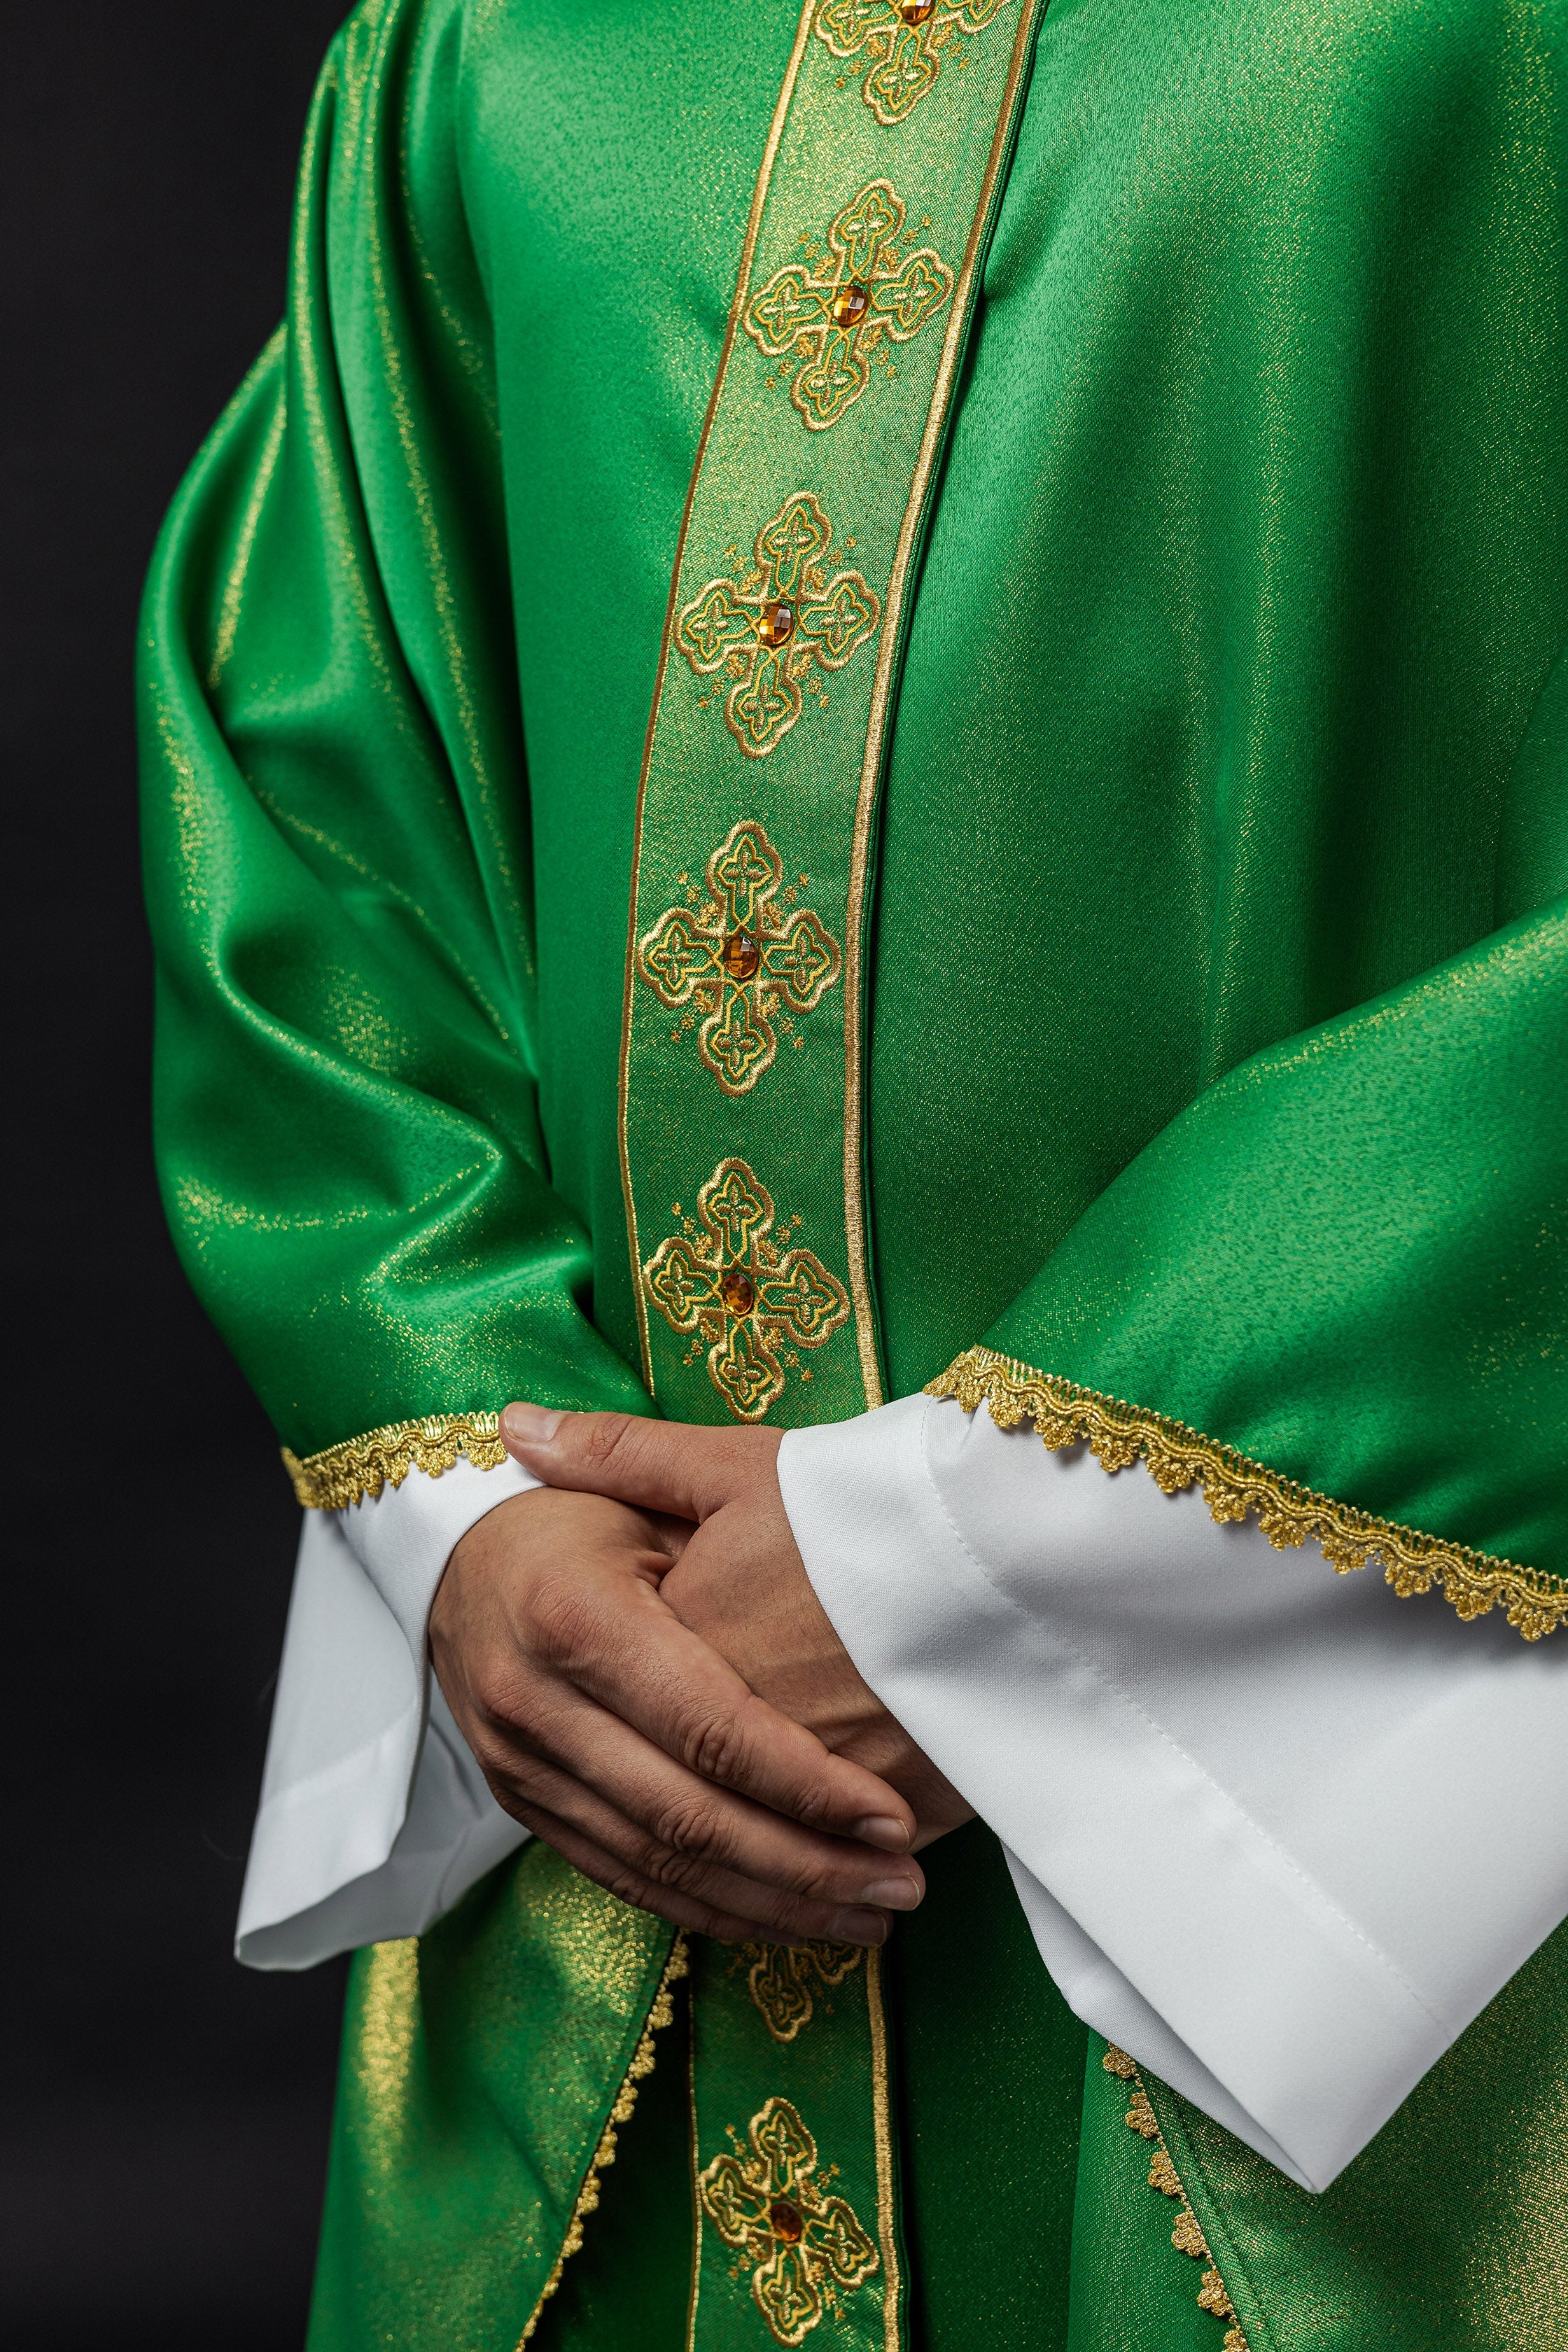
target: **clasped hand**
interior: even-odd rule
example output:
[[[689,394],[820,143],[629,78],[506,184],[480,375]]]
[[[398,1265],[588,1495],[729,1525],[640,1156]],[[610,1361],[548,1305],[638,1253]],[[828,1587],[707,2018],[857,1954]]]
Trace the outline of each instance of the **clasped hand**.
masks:
[[[507,1449],[546,1485],[496,1507],[456,1547],[437,1594],[429,1625],[433,1664],[456,1717],[501,1806],[598,1884],[681,1927],[721,1938],[882,1942],[892,1913],[914,1908],[925,1887],[913,1851],[969,1816],[969,1808],[882,1706],[852,1664],[807,1580],[778,1490],[776,1431],[706,1429],[612,1414],[558,1413],[520,1404],[501,1417]]]

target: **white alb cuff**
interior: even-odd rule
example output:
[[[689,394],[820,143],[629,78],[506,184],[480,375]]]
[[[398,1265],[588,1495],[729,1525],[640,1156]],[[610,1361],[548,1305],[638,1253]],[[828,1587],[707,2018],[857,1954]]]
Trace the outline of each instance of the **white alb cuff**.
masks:
[[[1043,1958],[1073,2009],[1307,2188],[1322,2189],[1378,2130],[1433,2063],[1568,1911],[1568,1645],[1527,1645],[1497,1618],[1466,1625],[1438,1600],[1399,1601],[1373,1570],[1338,1579],[1314,1545],[1278,1553],[1254,1525],[1216,1527],[1197,1492],[1164,1497],[1141,1467],[1109,1477],[1083,1447],[1052,1454],[1029,1427],[1004,1433],[982,1412],[917,1395],[854,1422],[789,1433],[779,1454],[783,1496],[815,1588],[866,1680],[1002,1839]]]
[[[528,1834],[496,1804],[426,1665],[428,1612],[451,1550],[469,1527],[501,1502],[540,1483],[513,1462],[482,1472],[462,1459],[437,1478],[411,1468],[401,1486],[337,1513],[306,1512],[263,1779],[237,1929],[237,1956],[258,1969],[300,1969],[361,1944],[422,1932]]]

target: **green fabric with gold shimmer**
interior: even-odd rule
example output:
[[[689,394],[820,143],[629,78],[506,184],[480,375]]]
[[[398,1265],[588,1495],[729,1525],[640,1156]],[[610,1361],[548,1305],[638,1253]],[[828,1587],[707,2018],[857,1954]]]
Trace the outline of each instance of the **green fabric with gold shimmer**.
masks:
[[[379,1946],[355,1958],[310,2341],[328,2352],[376,2343],[514,2345],[552,2278],[585,2172],[632,2067],[671,1946],[671,1930],[594,1887],[546,1848],[535,1844],[479,1885],[425,1937]]]
[[[1561,1146],[1552,905],[1568,883],[1563,734],[1564,373],[1555,336],[1563,127],[1555,9],[1241,6],[1058,0],[1047,18],[911,625],[882,816],[869,1056],[869,1202],[889,1394],[912,1388],[989,1329],[1026,1359],[1192,1422],[1320,1487],[1547,1566],[1568,1562],[1568,1501],[1541,1454],[1561,1416],[1562,1231],[1544,1177]],[[788,57],[794,12],[687,8],[633,16],[450,5],[362,10],[329,72],[308,143],[290,325],[199,461],[164,539],[148,601],[149,876],[163,988],[159,1112],[163,1182],[186,1262],[290,1443],[303,1453],[409,1413],[497,1405],[520,1390],[575,1404],[638,1399],[614,1117],[631,822],[673,546],[763,138]]]
[[[1085,2032],[1044,1981],[993,1839],[973,1828],[930,1850],[928,1905],[897,1930],[890,1979],[900,2069],[905,2228],[913,2254],[913,2352],[1216,2352],[1224,2331],[1195,2302],[1196,2265],[1171,2247],[1172,2206],[1146,2186],[1149,2147],[1124,2128],[1127,2085],[1104,2073],[1093,2034],[1078,2139]],[[1148,2076],[1163,2131],[1255,2352],[1355,2352],[1371,2340],[1441,2352],[1568,2343],[1568,2289],[1561,2252],[1568,2221],[1568,1928],[1544,1945],[1329,2192],[1312,2198]],[[542,1848],[500,1869],[418,1947],[384,1947],[355,1963],[312,2336],[313,2352],[361,2352],[395,2327],[401,2342],[513,2345],[548,2267],[544,2242],[570,2209],[570,2192],[530,2248],[518,2243],[518,2209],[540,2168],[575,2181],[599,2125],[562,2157],[535,2140],[542,2077],[558,2096],[560,2052],[581,2058],[587,2020],[539,2000],[558,1970],[519,1951],[519,1914],[540,1904],[540,1880],[571,1877]],[[691,2253],[688,2025],[681,2001],[602,2180],[602,2202],[534,2335],[537,2352],[605,2352],[635,2339],[650,2352],[686,2352]],[[576,1881],[573,1902],[618,1912]]]
[[[870,860],[863,1109],[870,1307],[886,1393],[908,1392],[982,1337],[1041,1368],[1188,1423],[1343,1502],[1558,1572],[1568,1570],[1562,1183],[1568,812],[1568,391],[1561,281],[1568,171],[1568,11],[1555,0],[1051,0],[1004,186],[899,664]],[[149,899],[159,961],[158,1141],[166,1202],[185,1265],[290,1446],[303,1454],[409,1416],[495,1409],[512,1396],[646,1411],[616,1108],[637,783],[683,509],[763,147],[797,34],[791,1],[374,0],[334,47],[307,136],[287,323],[195,464],[153,564],[142,641]],[[510,2351],[642,2025],[629,1990],[598,2042],[570,2009],[542,1914],[534,2069],[486,1951],[483,1900],[428,1937],[440,2095],[416,2103],[395,2176],[365,2156],[404,2074],[347,2070],[315,2338],[321,2352],[384,2342]],[[1494,2009],[1423,2086],[1483,2158],[1435,2179],[1367,2151],[1379,2224],[1347,2226],[1205,2126],[1202,2180],[1238,2209],[1237,2301],[1258,2343],[1315,2347],[1324,2310],[1395,2314],[1403,2352],[1502,2341],[1497,2285],[1524,2211],[1568,2228],[1556,2141],[1522,2125],[1564,2082],[1561,1996],[1517,2011],[1513,2075],[1477,2063]],[[1094,2217],[1122,2216],[1115,2260],[1173,2265],[1184,2328],[1224,2332],[1194,2307],[1134,2135],[1093,2125],[1091,2068],[1072,2252],[1074,2352],[1153,2341]],[[770,1190],[782,1211],[844,1139],[789,1075],[821,1048],[828,992],[769,1069]],[[963,2231],[922,2207],[917,2164],[904,2216],[934,2343],[966,2295]],[[887,137],[900,176],[959,79],[1016,29],[1014,8],[947,41],[937,90]],[[682,1094],[698,1045],[674,1013],[631,1074],[644,1107]],[[886,376],[821,440],[908,476],[908,436],[867,430]],[[1032,2176],[973,2189],[1037,2218],[1063,2158],[1053,2123]],[[946,2076],[955,2143],[982,2151],[989,2122],[973,2077]],[[966,1932],[994,1943],[1018,1930],[1000,1884],[971,1904]],[[906,2036],[906,2140],[942,2070]],[[1467,2252],[1440,2312],[1421,2284],[1443,2231]],[[1012,2340],[1056,2352],[1060,2309],[1042,2304]],[[717,832],[660,883],[700,891]],[[1568,2352],[1568,2317],[1545,2305],[1530,2341]],[[829,82],[863,109],[864,47]],[[721,1415],[696,1366],[678,1409]],[[808,431],[776,381],[780,434]],[[710,1100],[693,1181],[715,1165]]]
[[[1568,1926],[1554,1933],[1420,2084],[1382,2132],[1320,2198],[1298,2189],[1188,2103],[1155,2082],[1148,2086],[1165,2141],[1225,2278],[1252,2352],[1357,2352],[1375,2343],[1446,2352],[1492,2352],[1520,2345],[1554,2349],[1568,2339]],[[1107,2334],[1091,2328],[1084,2344],[1107,2352]],[[1091,2068],[1089,2105],[1105,2101]],[[1124,2085],[1113,2084],[1116,2115],[1125,2107]],[[1120,2137],[1142,2158],[1144,2147],[1123,2129]]]
[[[900,2153],[906,2227],[914,2253],[911,2335],[922,2352],[1059,2352],[1067,2322],[1086,2030],[1044,1976],[995,1837],[975,1822],[924,1851],[929,1894],[919,1911],[896,1926],[888,1966],[900,2084]]]

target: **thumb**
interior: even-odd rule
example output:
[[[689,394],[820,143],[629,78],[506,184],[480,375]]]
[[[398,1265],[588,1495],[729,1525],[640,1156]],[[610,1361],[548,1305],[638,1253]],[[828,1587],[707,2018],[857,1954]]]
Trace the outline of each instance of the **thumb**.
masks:
[[[611,1412],[577,1413],[514,1402],[500,1414],[500,1433],[508,1453],[551,1487],[593,1493],[698,1522],[725,1501],[741,1480],[738,1441],[760,1441],[771,1454],[777,1452],[778,1432],[731,1432]]]

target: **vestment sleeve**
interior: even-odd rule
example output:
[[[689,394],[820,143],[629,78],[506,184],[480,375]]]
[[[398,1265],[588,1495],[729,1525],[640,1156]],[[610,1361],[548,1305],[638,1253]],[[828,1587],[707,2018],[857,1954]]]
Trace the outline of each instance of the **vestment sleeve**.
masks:
[[[1280,1555],[1256,1524],[1216,1524],[1194,1488],[1163,1494],[1140,1469],[1107,1478],[1082,1445],[1047,1452],[1028,1430],[918,1394],[851,1422],[788,1432],[778,1458],[784,1500],[816,1592],[866,1680],[1001,1839],[1042,1958],[1075,2012],[1307,2189],[1328,2187],[1568,1911],[1568,1643],[1521,1641],[1497,1612],[1468,1625],[1438,1601],[1411,1609],[1368,1574],[1335,1580],[1313,1539]]]
[[[1374,1000],[1259,1052],[1208,1086],[1101,1193],[993,1328],[932,1387],[1005,1423],[1029,1417],[1053,1444],[1087,1438],[1108,1469],[1143,1454],[1163,1486],[1202,1483],[1217,1517],[1254,1510],[1277,1543],[1315,1535],[1338,1568],[1378,1559],[1402,1591],[1440,1584],[1465,1616],[1500,1606],[1526,1636],[1538,1637],[1568,1619],[1568,670],[1559,659],[1510,777],[1494,884],[1498,927],[1471,947]]]
[[[166,525],[148,588],[141,647],[148,894],[159,969],[155,1132],[165,1203],[186,1270],[295,1455],[350,1449],[300,1486],[304,1499],[339,1507],[416,1462],[500,1459],[489,1415],[511,1395],[646,1411],[641,1386],[588,1319],[588,1248],[579,1222],[551,1184],[536,1104],[528,814],[488,309],[464,220],[457,93],[459,9],[394,5],[351,18],[324,67],[304,145],[286,321],[198,458]]]
[[[1042,1953],[1075,2009],[1306,2186],[1328,2185],[1564,1914],[1563,1640],[1568,1620],[1568,1229],[1563,1172],[1568,1162],[1568,675],[1558,662],[1507,782],[1493,879],[1495,926],[1459,954],[1216,1076],[1097,1198],[996,1325],[921,1397],[837,1428],[791,1432],[779,1458],[786,1505],[816,1591],[867,1680],[1004,1840]]]

